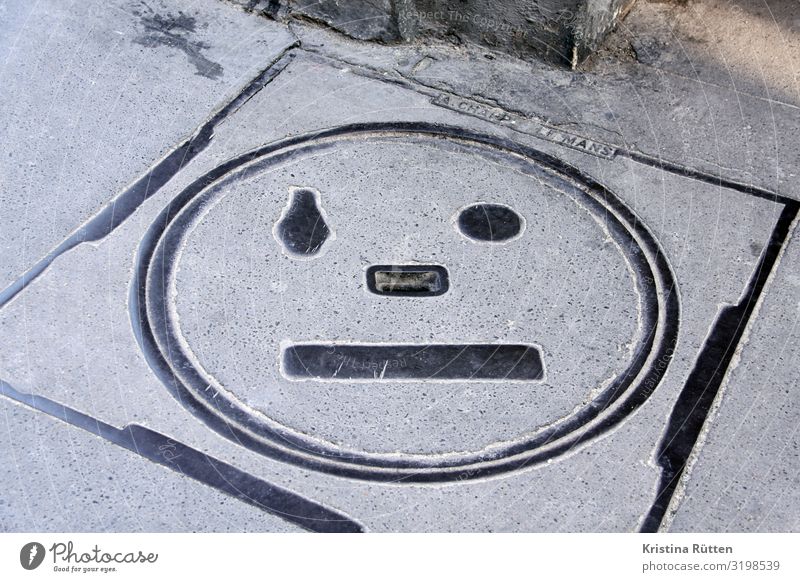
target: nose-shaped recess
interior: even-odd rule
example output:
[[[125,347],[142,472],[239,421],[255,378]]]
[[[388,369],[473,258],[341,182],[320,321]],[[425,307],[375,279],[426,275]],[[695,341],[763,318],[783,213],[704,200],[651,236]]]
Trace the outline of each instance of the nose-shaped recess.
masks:
[[[330,235],[330,229],[325,221],[321,208],[321,200],[320,193],[311,188],[291,188],[290,193],[289,204],[284,210],[274,229],[274,233],[278,241],[282,244],[289,255],[296,257],[311,257],[317,254]]]
[[[449,288],[449,277],[446,267],[439,265],[373,265],[366,270],[367,286],[370,291],[378,295],[412,297],[437,296],[446,293]]]

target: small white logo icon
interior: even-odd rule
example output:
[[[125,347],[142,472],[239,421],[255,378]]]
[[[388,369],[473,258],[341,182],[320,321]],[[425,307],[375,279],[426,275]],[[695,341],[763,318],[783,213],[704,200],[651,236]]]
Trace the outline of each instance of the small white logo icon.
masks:
[[[20,552],[20,562],[23,568],[27,570],[32,570],[37,568],[43,561],[45,557],[45,549],[43,545],[37,542],[30,542],[23,546]]]

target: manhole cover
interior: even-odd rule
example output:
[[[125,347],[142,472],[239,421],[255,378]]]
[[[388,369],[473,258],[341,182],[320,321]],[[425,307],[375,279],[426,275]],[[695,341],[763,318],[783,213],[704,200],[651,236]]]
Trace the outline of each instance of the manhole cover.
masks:
[[[548,459],[611,427],[645,400],[666,370],[650,363],[668,359],[676,339],[678,311],[675,286],[656,242],[614,194],[544,154],[459,129],[418,124],[378,124],[347,127],[275,144],[226,163],[185,189],[155,221],[143,243],[139,257],[138,296],[145,351],[176,397],[217,431],[261,452],[328,472],[371,479],[439,480],[493,473]]]

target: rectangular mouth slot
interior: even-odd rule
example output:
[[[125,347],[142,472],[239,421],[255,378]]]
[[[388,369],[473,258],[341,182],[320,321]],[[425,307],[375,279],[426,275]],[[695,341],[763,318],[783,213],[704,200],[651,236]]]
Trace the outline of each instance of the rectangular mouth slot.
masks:
[[[437,265],[378,265],[367,268],[367,285],[370,291],[379,295],[394,296],[433,296],[440,295],[446,292],[449,284],[447,271],[445,267]]]
[[[545,375],[539,349],[533,345],[517,344],[439,344],[421,345],[399,344],[353,344],[315,343],[311,344],[293,344],[284,348],[281,358],[283,376],[296,380],[345,381],[427,381],[448,380],[471,381],[541,381]]]

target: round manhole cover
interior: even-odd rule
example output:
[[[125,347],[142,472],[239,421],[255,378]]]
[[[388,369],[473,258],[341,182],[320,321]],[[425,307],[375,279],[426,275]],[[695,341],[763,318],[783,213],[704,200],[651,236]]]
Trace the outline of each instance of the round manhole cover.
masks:
[[[434,480],[475,477],[531,464],[564,452],[618,422],[648,397],[663,374],[676,337],[677,303],[673,280],[657,244],[627,208],[605,189],[539,152],[458,129],[423,125],[376,124],[345,127],[268,146],[224,164],[182,192],[156,220],[142,244],[135,292],[136,316],[147,358],[179,400],[221,433],[263,453],[317,469],[360,478]]]

